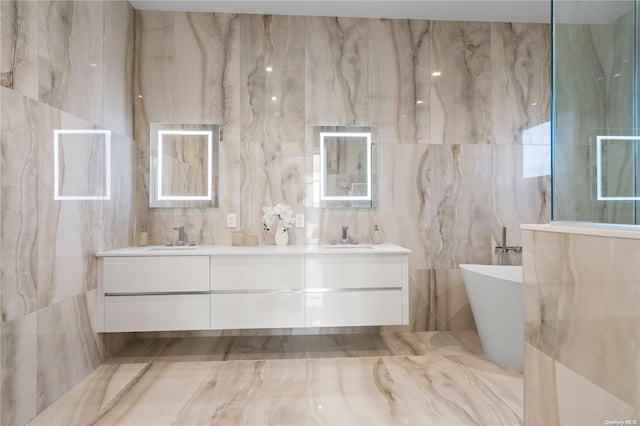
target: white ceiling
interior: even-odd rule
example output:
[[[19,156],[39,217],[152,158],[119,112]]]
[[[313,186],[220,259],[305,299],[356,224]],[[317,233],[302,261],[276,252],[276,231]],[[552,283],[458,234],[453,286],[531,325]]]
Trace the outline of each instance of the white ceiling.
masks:
[[[146,10],[187,11],[233,13],[347,17],[475,21],[498,22],[531,22],[550,23],[551,0],[388,0],[384,1],[366,0],[340,0],[336,1],[308,0],[255,0],[251,1],[237,0],[129,0],[135,9]],[[564,22],[607,23],[631,9],[632,0],[559,0],[559,15]]]

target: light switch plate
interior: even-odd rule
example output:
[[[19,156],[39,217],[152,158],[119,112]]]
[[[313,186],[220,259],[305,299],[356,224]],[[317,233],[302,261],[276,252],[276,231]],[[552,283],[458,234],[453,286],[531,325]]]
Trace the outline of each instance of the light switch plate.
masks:
[[[236,221],[236,214],[234,213],[230,213],[228,214],[227,215],[227,227],[230,228],[234,228],[237,226]]]
[[[296,220],[296,228],[304,228],[305,224],[305,221],[304,214],[296,214],[295,218]]]

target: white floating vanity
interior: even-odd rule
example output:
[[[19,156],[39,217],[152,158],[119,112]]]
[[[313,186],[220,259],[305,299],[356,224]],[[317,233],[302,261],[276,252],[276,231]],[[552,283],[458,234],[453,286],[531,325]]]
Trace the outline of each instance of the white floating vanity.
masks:
[[[97,320],[98,331],[107,332],[318,327],[395,325],[408,324],[408,257],[410,250],[391,244],[351,246],[259,246],[251,247],[217,246],[179,247],[133,247],[98,253],[99,263],[99,277]]]

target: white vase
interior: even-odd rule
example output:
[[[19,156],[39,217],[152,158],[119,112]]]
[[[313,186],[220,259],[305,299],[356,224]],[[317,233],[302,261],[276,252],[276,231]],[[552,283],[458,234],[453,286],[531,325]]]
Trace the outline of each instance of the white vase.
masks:
[[[288,244],[288,231],[284,224],[282,220],[278,220],[278,221],[275,233],[275,244],[278,246],[284,246]]]

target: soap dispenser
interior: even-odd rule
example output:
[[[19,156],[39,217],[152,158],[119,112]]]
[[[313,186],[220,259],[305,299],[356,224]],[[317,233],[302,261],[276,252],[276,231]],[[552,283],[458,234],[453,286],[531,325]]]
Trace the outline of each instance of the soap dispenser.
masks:
[[[138,236],[138,246],[147,246],[149,242],[148,236],[148,232],[146,230],[146,226],[142,226],[140,232]]]

